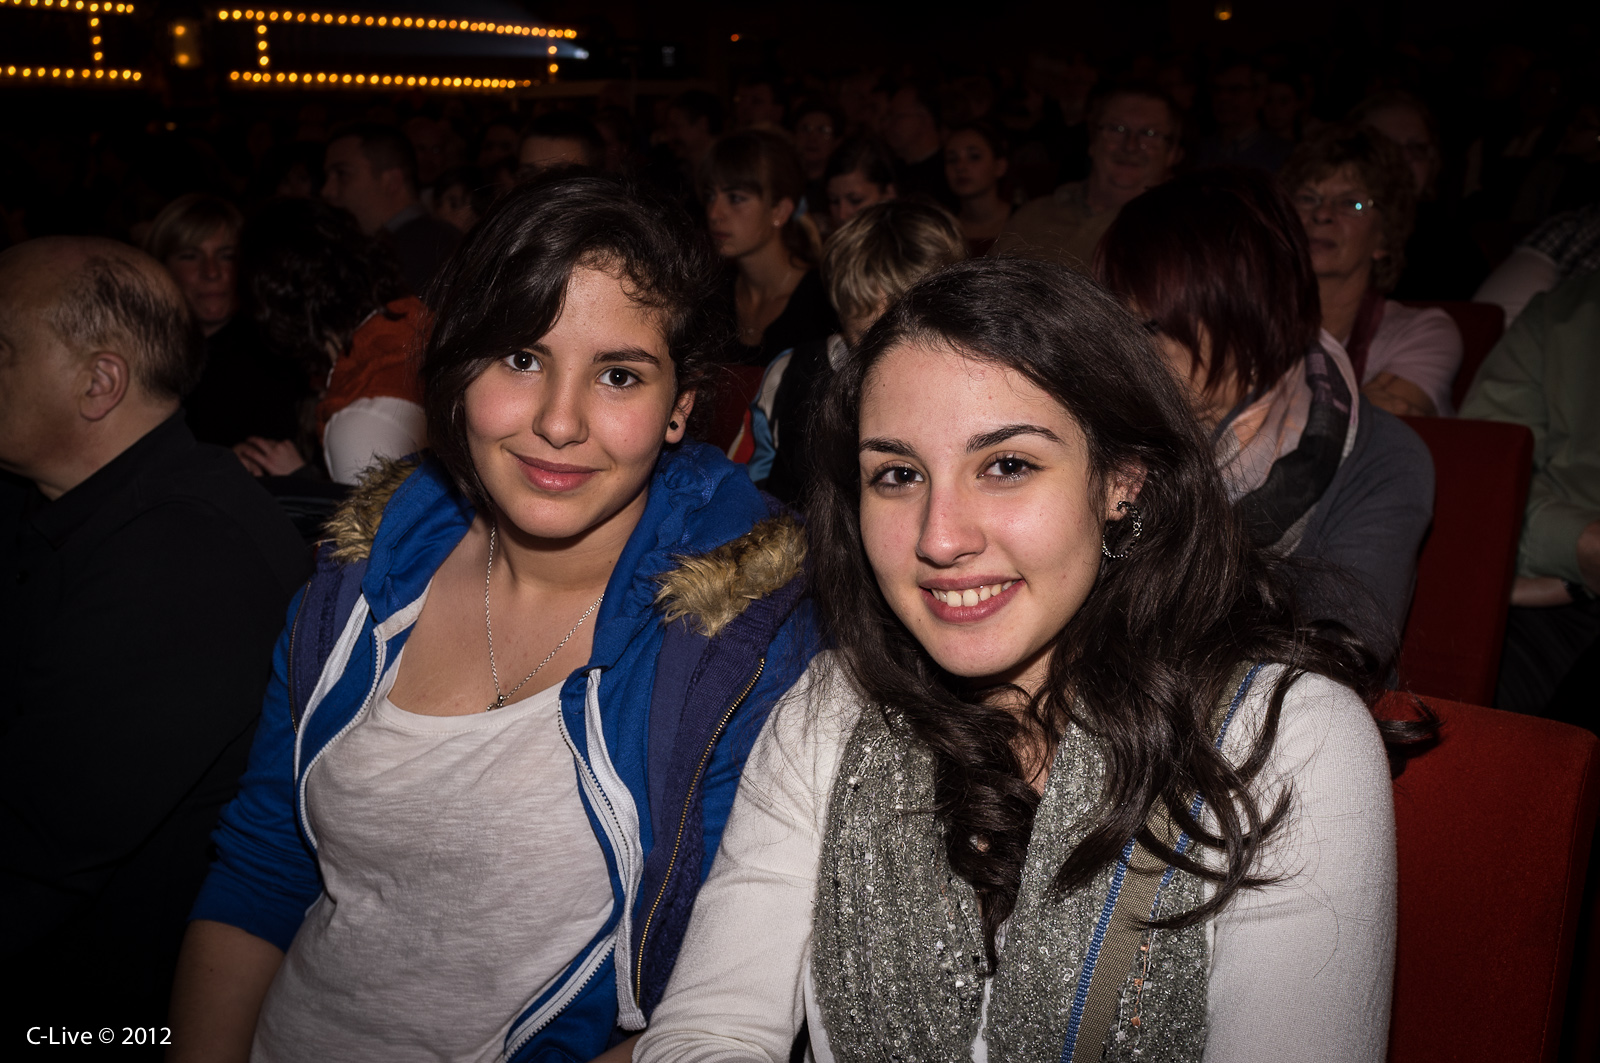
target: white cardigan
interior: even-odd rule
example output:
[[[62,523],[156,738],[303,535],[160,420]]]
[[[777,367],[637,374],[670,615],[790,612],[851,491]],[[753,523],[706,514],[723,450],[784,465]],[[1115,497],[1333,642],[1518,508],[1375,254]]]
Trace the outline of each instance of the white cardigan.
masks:
[[[1311,675],[1298,681],[1285,697],[1276,744],[1258,783],[1265,811],[1286,780],[1292,785],[1291,814],[1260,855],[1257,870],[1281,879],[1270,886],[1241,892],[1207,928],[1210,951],[1207,1063],[1279,1063],[1283,1060],[1377,1063],[1385,1058],[1394,959],[1396,875],[1391,785],[1383,745],[1367,708],[1349,689]],[[811,914],[829,792],[860,703],[824,655],[773,712],[748,762],[710,877],[703,887],[669,986],[633,1056],[640,1063],[785,1061],[803,1018],[807,1020],[817,1063],[831,1063],[822,1017],[808,983]],[[1257,734],[1279,668],[1262,669],[1229,730],[1224,749],[1237,763]],[[987,1056],[981,1041],[973,1047],[975,1060]]]

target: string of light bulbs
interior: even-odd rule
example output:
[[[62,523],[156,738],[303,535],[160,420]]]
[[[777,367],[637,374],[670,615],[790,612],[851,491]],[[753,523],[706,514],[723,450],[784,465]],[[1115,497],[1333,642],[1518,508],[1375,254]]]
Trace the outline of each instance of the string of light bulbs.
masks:
[[[285,23],[430,30],[442,30],[516,36],[576,39],[576,30],[482,20],[455,19],[406,15],[375,15],[362,12],[335,13],[282,10],[225,9],[214,12],[219,21],[254,21],[260,23]]]
[[[120,84],[129,84],[142,80],[142,72],[135,70],[119,69],[28,66],[19,66],[12,64],[0,69],[0,76],[8,80],[54,81],[84,83],[110,82]]]
[[[320,88],[430,88],[465,91],[502,91],[530,87],[536,83],[528,79],[455,77],[426,75],[358,74],[335,72],[298,72],[230,71],[229,81],[240,86],[259,87],[301,87],[310,86]]]
[[[8,6],[16,8],[43,9],[59,11],[84,12],[94,14],[134,14],[134,5],[130,3],[116,3],[80,0],[0,0],[0,6]]]

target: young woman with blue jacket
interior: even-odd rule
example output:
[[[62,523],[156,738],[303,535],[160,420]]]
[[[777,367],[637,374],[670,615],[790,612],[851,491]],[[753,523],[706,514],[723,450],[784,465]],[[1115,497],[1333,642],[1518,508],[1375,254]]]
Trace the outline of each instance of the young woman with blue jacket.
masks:
[[[313,579],[291,605],[248,771],[215,836],[219,856],[195,907],[174,992],[174,1059],[588,1060],[645,1023],[670,974],[696,892],[710,867],[745,757],[770,707],[803,670],[812,651],[810,614],[799,593],[802,534],[714,449],[684,440],[689,418],[725,325],[716,318],[715,276],[686,218],[604,177],[567,172],[518,187],[469,236],[443,275],[422,367],[430,448],[421,459],[377,468],[333,522]]]

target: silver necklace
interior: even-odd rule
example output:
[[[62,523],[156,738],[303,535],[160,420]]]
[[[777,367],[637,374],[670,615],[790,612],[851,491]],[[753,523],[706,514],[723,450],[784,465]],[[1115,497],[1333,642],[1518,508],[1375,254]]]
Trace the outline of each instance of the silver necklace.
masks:
[[[488,712],[504,706],[514,694],[556,656],[603,600],[604,592],[591,604],[555,648],[511,690],[502,692],[498,678],[493,644],[492,623],[490,616],[489,593],[498,528],[491,526],[485,585],[485,619],[492,679],[496,690],[496,700],[485,707]]]

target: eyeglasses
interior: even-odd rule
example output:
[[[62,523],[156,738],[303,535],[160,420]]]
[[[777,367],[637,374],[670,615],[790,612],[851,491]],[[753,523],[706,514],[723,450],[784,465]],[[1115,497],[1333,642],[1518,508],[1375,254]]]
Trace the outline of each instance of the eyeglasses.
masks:
[[[1144,151],[1154,151],[1174,140],[1173,135],[1151,128],[1138,129],[1122,124],[1102,123],[1098,127],[1100,133],[1111,140],[1125,142],[1130,138]]]
[[[1314,192],[1302,191],[1293,196],[1293,202],[1297,210],[1303,215],[1312,215],[1326,204],[1331,211],[1347,218],[1361,218],[1370,216],[1377,206],[1373,199],[1346,195],[1327,197]]]

